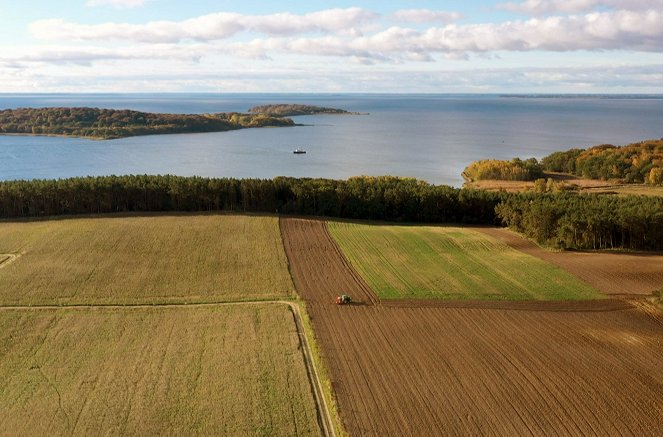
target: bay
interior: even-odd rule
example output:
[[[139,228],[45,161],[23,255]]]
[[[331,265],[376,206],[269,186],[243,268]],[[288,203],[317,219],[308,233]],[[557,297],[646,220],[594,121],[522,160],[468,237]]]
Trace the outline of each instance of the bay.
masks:
[[[81,106],[177,113],[246,112],[251,106],[273,103],[299,103],[334,107],[370,114],[366,115],[324,115],[295,117],[295,121],[306,126],[254,129],[215,133],[144,136],[105,141],[58,137],[0,136],[0,180],[71,177],[75,176],[120,174],[171,174],[187,176],[271,178],[277,176],[344,178],[359,175],[395,175],[419,178],[435,184],[462,185],[461,171],[472,161],[485,158],[542,157],[554,151],[606,143],[618,145],[663,136],[663,96],[538,96],[458,95],[318,94],[0,94],[0,108],[60,106]],[[293,155],[294,148],[306,149],[305,155]]]

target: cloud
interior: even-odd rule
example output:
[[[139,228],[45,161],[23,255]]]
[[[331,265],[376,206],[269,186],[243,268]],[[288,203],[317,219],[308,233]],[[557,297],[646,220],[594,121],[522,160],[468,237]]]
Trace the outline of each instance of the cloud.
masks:
[[[21,47],[20,50],[3,48],[0,57],[0,62],[13,65],[44,64],[65,65],[69,64],[89,66],[96,62],[105,61],[139,60],[143,61],[156,60],[180,61],[193,62],[198,61],[202,56],[223,52],[218,48],[213,48],[208,46],[192,45],[185,47],[169,44],[161,44],[159,45],[147,45],[131,47],[113,48],[88,46],[82,47],[57,46],[51,45],[47,47]]]
[[[447,59],[466,59],[468,54],[490,55],[496,52],[505,51],[521,52],[538,51],[568,52],[586,50],[590,51],[631,50],[650,52],[663,52],[663,14],[653,11],[635,12],[620,11],[616,12],[593,13],[581,16],[537,18],[493,24],[450,25],[442,27],[432,27],[422,31],[394,26],[370,35],[348,38],[340,36],[310,37],[291,40],[253,40],[250,45],[252,52],[268,56],[270,52],[283,51],[292,54],[345,57],[386,62],[400,62],[404,60],[431,60],[432,55],[441,54]],[[240,42],[234,45],[236,51],[242,51]]]
[[[88,0],[85,5],[90,7],[103,6],[110,6],[120,8],[130,8],[143,6],[148,0]]]
[[[595,11],[601,8],[605,9],[637,11],[654,10],[663,8],[663,0],[526,0],[522,2],[512,2],[502,3],[497,6],[500,9],[528,15],[539,16],[551,14],[566,14]]]
[[[240,71],[229,68],[207,69],[189,69],[185,67],[167,72],[157,72],[138,63],[131,68],[113,72],[103,67],[94,76],[81,70],[57,71],[33,69],[5,73],[0,63],[0,92],[32,91],[36,89],[49,92],[78,92],[82,89],[92,92],[202,91],[269,92],[277,89],[283,92],[439,92],[497,92],[510,93],[537,92],[544,93],[567,92],[663,92],[663,64],[639,65],[616,67],[608,64],[577,68],[560,67],[459,69],[429,69],[417,69],[397,70],[391,66],[380,68],[376,66],[352,68],[344,67],[331,71],[325,66],[314,66],[306,70],[296,67],[277,67],[273,69],[244,69]]]
[[[399,10],[393,13],[394,18],[403,22],[418,23],[428,23],[437,22],[445,24],[460,20],[464,17],[459,12],[436,11],[425,9],[407,9],[405,10]]]
[[[87,25],[57,20],[43,20],[32,23],[33,35],[50,40],[99,40],[105,47],[70,43],[0,50],[0,61],[10,62],[90,65],[94,62],[132,60],[169,60],[193,62],[224,56],[240,59],[282,60],[294,56],[312,60],[334,57],[358,64],[432,62],[437,59],[452,60],[468,60],[472,58],[495,59],[503,52],[560,52],[591,51],[602,52],[618,50],[663,53],[663,13],[655,10],[636,10],[596,11],[581,15],[536,17],[495,23],[464,24],[454,23],[417,29],[400,26],[384,27],[377,14],[359,8],[331,9],[298,16],[290,13],[254,16],[231,13],[216,13],[181,21],[155,21],[139,25],[114,23]],[[429,11],[416,10],[416,14],[406,14],[410,19],[430,17]],[[126,45],[108,45],[107,40],[125,39]],[[237,37],[240,32],[252,32],[247,36]]]
[[[360,26],[377,18],[379,14],[355,7],[346,9],[329,9],[302,15],[287,13],[280,13],[269,15],[246,15],[225,12],[210,14],[182,21],[155,21],[142,24],[114,23],[106,23],[91,25],[70,22],[60,19],[39,20],[30,24],[29,31],[35,38],[47,40],[126,40],[136,42],[161,43],[176,42],[186,40],[209,41],[227,39],[243,31],[260,33],[272,36],[288,36],[306,33],[336,33],[352,35],[361,35]]]

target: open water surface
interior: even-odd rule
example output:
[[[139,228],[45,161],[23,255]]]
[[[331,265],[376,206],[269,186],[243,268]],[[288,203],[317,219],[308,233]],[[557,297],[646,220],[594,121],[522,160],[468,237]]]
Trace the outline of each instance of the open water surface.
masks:
[[[462,185],[461,171],[472,161],[485,158],[542,157],[554,151],[606,143],[618,145],[663,136],[663,96],[587,96],[503,97],[494,95],[221,94],[0,94],[0,109],[23,107],[81,106],[177,113],[245,112],[252,106],[271,103],[299,103],[335,107],[370,115],[325,115],[294,117],[295,121],[306,126],[254,129],[215,133],[144,136],[104,141],[56,137],[0,136],[0,180],[44,178],[117,174],[171,174],[189,176],[270,178],[280,176],[342,178],[358,175],[393,175],[415,177],[436,184]],[[294,148],[303,148],[308,152],[303,155],[291,154]]]

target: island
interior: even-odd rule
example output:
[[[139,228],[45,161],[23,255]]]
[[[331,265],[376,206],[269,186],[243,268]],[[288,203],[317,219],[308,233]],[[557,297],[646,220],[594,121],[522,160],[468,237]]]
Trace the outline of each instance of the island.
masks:
[[[282,104],[259,106],[250,109],[249,113],[227,112],[199,114],[182,114],[152,113],[123,109],[122,110],[78,107],[22,108],[0,110],[0,134],[63,136],[104,140],[143,135],[189,133],[220,132],[248,128],[271,127],[287,127],[296,125],[293,120],[287,117],[291,115],[318,114],[352,114],[341,109],[326,108],[315,106]]]
[[[268,105],[262,105],[253,107],[249,109],[249,113],[254,114],[259,114],[274,117],[285,117],[305,115],[334,114],[335,115],[366,115],[366,113],[352,112],[346,110],[333,108],[310,105],[294,104],[270,104]]]

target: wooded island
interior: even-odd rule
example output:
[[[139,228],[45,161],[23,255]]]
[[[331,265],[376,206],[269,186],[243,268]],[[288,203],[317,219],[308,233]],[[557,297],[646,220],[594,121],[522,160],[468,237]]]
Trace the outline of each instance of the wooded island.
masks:
[[[274,117],[285,117],[305,115],[332,114],[359,115],[363,113],[353,112],[334,108],[297,104],[270,104],[266,105],[256,106],[249,109],[249,113],[254,114],[261,114]]]
[[[248,128],[267,127],[282,127],[295,126],[294,121],[286,116],[293,115],[316,114],[334,114],[349,113],[344,110],[305,105],[279,105],[258,106],[250,109],[250,113],[227,112],[204,114],[178,114],[152,113],[130,110],[103,109],[82,107],[24,108],[0,110],[0,134],[70,136],[103,140],[143,135],[187,133],[218,132]]]

